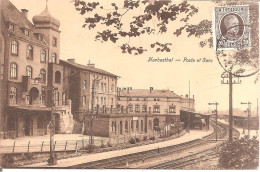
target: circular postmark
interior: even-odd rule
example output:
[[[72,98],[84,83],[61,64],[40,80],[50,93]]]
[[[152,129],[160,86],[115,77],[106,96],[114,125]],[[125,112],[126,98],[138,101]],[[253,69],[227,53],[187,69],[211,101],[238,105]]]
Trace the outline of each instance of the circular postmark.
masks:
[[[220,65],[224,70],[225,72],[230,73],[230,72],[236,77],[248,77],[258,73],[259,69],[258,62],[258,52],[252,52],[250,48],[245,48],[241,42],[240,43],[236,42],[242,37],[245,30],[249,30],[250,25],[247,25],[243,24],[243,20],[233,13],[229,13],[223,17],[221,21],[220,26],[221,35],[216,40],[216,54],[218,61]],[[234,45],[237,48],[229,49],[224,49],[226,50],[221,49],[222,45],[227,43],[227,42]]]

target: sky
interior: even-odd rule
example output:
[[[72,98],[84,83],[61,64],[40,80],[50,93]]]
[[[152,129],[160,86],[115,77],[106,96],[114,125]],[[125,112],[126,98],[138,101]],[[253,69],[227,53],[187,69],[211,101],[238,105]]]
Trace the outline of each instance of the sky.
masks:
[[[119,76],[118,87],[131,87],[134,89],[149,89],[149,87],[154,87],[154,89],[169,89],[180,95],[185,95],[189,93],[189,80],[190,82],[190,96],[195,95],[195,107],[197,111],[204,111],[213,110],[216,106],[209,106],[208,103],[219,102],[218,110],[227,110],[229,106],[229,94],[228,85],[221,83],[221,76],[223,69],[218,63],[215,53],[212,48],[203,48],[199,47],[200,40],[208,38],[210,36],[204,36],[200,38],[187,37],[186,33],[176,38],[172,33],[182,24],[175,22],[168,27],[169,34],[139,38],[130,42],[137,46],[144,46],[151,42],[159,41],[162,42],[172,42],[171,53],[156,53],[152,50],[149,50],[143,54],[136,56],[122,53],[119,44],[107,43],[101,43],[98,41],[94,41],[95,31],[90,31],[86,28],[82,28],[84,21],[84,16],[82,16],[76,11],[73,3],[69,0],[49,0],[48,4],[48,8],[51,14],[56,18],[60,20],[61,26],[60,25],[61,36],[60,59],[64,60],[74,58],[77,63],[87,65],[88,62],[95,63],[95,67],[103,69]],[[250,101],[254,110],[258,104],[256,102],[259,94],[259,82],[255,83],[255,76],[246,78],[242,78],[242,84],[233,85],[233,108],[239,108],[245,110],[247,106],[240,103]],[[39,14],[46,8],[46,0],[10,0],[19,10],[24,8],[29,10],[29,21],[35,15]],[[203,19],[212,20],[212,15],[214,3],[208,1],[200,2],[193,1],[192,4],[199,8],[199,12],[191,18],[190,23],[196,24]],[[210,59],[214,62],[208,63],[203,63],[179,62],[175,61],[170,63],[148,62],[149,57],[160,58],[171,58],[183,60],[185,58],[196,60],[202,58]],[[133,14],[128,12],[123,19],[127,22]],[[101,3],[111,3],[111,1],[104,1]],[[110,9],[101,11],[106,13]],[[123,39],[118,43],[125,43]],[[100,31],[105,28],[99,27]],[[152,25],[157,23],[150,23]]]

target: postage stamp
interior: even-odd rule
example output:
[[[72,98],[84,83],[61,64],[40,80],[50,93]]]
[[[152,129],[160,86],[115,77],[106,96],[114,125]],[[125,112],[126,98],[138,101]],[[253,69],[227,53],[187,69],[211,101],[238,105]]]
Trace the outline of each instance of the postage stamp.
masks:
[[[249,24],[250,26],[249,19],[249,6],[243,5],[239,6],[223,6],[215,7],[214,10],[214,17],[213,21],[214,29],[213,27],[214,37],[214,49],[222,50],[248,48],[250,47],[250,29]]]

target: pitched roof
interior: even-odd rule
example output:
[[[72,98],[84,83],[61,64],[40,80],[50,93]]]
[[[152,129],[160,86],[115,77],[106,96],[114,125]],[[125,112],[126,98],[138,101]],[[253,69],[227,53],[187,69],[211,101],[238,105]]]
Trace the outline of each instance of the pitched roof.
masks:
[[[33,24],[18,10],[9,0],[1,0],[1,16],[2,14],[5,22],[10,22],[19,27],[15,27],[14,31],[10,30],[8,30],[9,33],[18,37],[25,39],[29,41],[33,41],[40,44],[46,45],[48,44],[44,41],[40,41],[34,33],[39,33],[43,35],[44,35],[40,30],[35,28]],[[29,37],[24,34],[22,30],[24,28],[29,29],[31,33],[29,36]]]
[[[168,98],[181,98],[181,96],[176,95],[176,94],[169,90],[152,90],[150,93],[150,89],[131,89],[127,90],[121,90],[120,93],[120,97],[156,97],[161,98],[159,97],[163,98],[161,97]]]
[[[78,68],[81,69],[97,73],[108,75],[115,77],[117,77],[117,75],[111,73],[104,70],[93,67],[87,66],[80,64],[78,64],[76,63],[63,60],[60,60],[61,63],[64,63]]]

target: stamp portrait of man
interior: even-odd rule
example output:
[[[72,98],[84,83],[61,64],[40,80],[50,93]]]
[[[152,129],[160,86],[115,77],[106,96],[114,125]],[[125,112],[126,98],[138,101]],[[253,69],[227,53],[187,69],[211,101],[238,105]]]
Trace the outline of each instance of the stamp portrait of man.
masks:
[[[230,13],[232,14],[228,14],[222,18],[221,24],[220,26],[223,37],[230,41],[235,41],[239,39],[242,36],[244,28],[243,26],[243,22],[240,16],[236,14]]]

